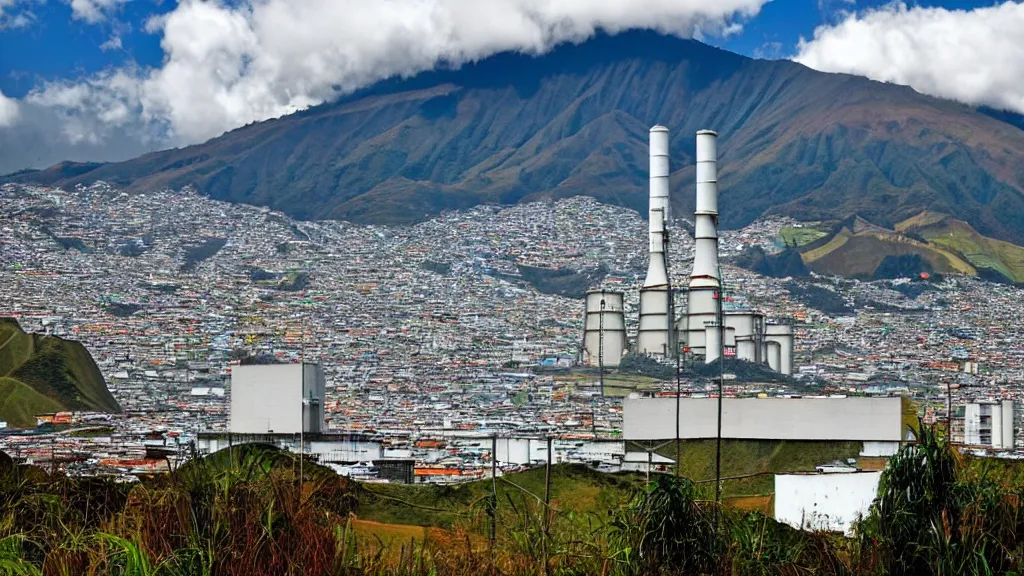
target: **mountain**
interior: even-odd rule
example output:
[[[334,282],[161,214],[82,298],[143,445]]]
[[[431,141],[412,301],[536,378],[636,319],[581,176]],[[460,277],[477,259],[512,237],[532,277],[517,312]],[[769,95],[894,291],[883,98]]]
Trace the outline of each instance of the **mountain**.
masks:
[[[15,319],[0,317],[0,419],[18,427],[32,427],[36,425],[35,415],[68,410],[78,411],[120,412],[121,408],[108,390],[103,377],[89,353],[81,343],[56,337],[25,333]]]
[[[808,272],[872,280],[876,279],[929,276],[936,274],[968,274],[1003,283],[1024,284],[1024,248],[982,235],[968,223],[939,213],[925,211],[896,224],[892,229],[876,225],[858,216],[854,216],[828,226],[818,222],[797,229],[783,228],[780,235],[786,249],[780,253],[769,255],[759,247],[749,249],[734,259],[735,264],[768,276],[806,276]]]
[[[911,89],[848,75],[821,73],[792,62],[755,60],[692,41],[645,32],[629,32],[614,36],[603,34],[579,45],[565,44],[540,57],[505,52],[456,69],[443,69],[379,83],[333,102],[280,118],[249,125],[199,145],[148,154],[126,162],[99,165],[64,163],[47,170],[22,172],[8,180],[66,186],[102,180],[134,190],[192,185],[214,198],[269,206],[299,218],[333,218],[382,223],[412,222],[441,211],[486,202],[510,203],[583,194],[647,213],[648,128],[657,123],[671,127],[673,203],[678,214],[693,212],[694,131],[711,127],[719,132],[722,226],[737,228],[771,212],[809,220],[839,219],[857,215],[888,228],[925,210],[955,216],[986,236],[1024,244],[1024,219],[1002,217],[1024,211],[1024,131],[1007,115],[921,95]]]

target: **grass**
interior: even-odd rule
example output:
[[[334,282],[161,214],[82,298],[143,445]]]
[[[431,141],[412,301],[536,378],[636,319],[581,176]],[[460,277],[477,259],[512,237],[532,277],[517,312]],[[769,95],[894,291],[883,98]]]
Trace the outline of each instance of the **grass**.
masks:
[[[657,475],[645,486],[637,475],[610,476],[573,466],[557,466],[552,479],[552,509],[547,515],[531,494],[543,487],[543,470],[512,474],[499,484],[497,498],[491,498],[489,481],[455,487],[359,486],[309,462],[296,474],[298,457],[263,446],[248,445],[192,462],[171,474],[144,478],[131,486],[100,478],[70,478],[0,461],[0,574],[118,574],[124,576],[292,576],[435,576],[526,575],[679,576],[692,574],[729,576],[1019,574],[1024,556],[1024,534],[1017,528],[1024,517],[1021,485],[1008,483],[1010,470],[1021,463],[998,463],[1003,469],[955,454],[930,428],[922,428],[920,444],[904,446],[884,470],[877,497],[855,537],[798,531],[771,519],[771,496],[729,497],[721,510],[711,501],[712,487],[667,475]],[[367,518],[365,512],[383,509],[380,493],[405,502],[388,501],[391,513],[400,508],[451,505],[454,512],[469,512],[444,529],[428,526],[437,516],[421,510],[422,525],[398,524]],[[816,452],[798,443],[748,445],[745,454],[768,458],[769,465],[802,458],[815,460],[835,453],[838,446]],[[744,452],[729,450],[728,466],[736,469]],[[495,540],[488,539],[489,514],[495,514]]]
[[[663,381],[656,378],[635,374],[613,373],[606,373],[604,378],[605,384],[605,395],[612,397],[624,397],[636,391],[658,390],[657,384]],[[595,389],[599,387],[600,378],[596,370],[585,373],[580,372],[560,375],[556,376],[556,384],[563,385],[570,385],[574,387],[585,385]]]
[[[41,336],[24,332],[14,319],[0,319],[0,408],[0,418],[17,427],[35,427],[35,415],[66,410],[93,410],[118,413],[120,408],[108,390],[102,374],[89,353],[80,343],[51,336]]]
[[[474,525],[479,522],[484,503],[491,491],[490,479],[454,485],[429,485],[371,484],[363,486],[363,495],[355,512],[358,518],[388,524],[403,524],[452,528],[460,524]],[[642,483],[637,475],[611,475],[598,472],[581,465],[555,465],[551,480],[551,503],[561,511],[582,518],[595,511],[625,502]],[[511,498],[520,499],[526,492],[543,498],[545,486],[545,472],[542,467],[499,478],[497,485],[499,502]]]
[[[812,227],[800,227],[786,226],[781,228],[780,235],[786,247],[798,247],[806,245],[828,235],[828,232],[816,229]]]
[[[801,256],[805,264],[810,264],[823,257],[831,253],[844,245],[854,234],[849,229],[843,228],[840,232],[833,236],[831,240],[823,246],[801,253]]]
[[[934,245],[945,250],[961,255],[976,268],[986,268],[997,272],[1013,282],[1024,282],[1024,248],[1007,242],[986,237],[980,234],[966,222],[928,213],[923,217],[911,219],[900,224],[900,228],[918,233]]]
[[[0,420],[5,420],[11,427],[30,428],[36,426],[36,415],[56,412],[63,409],[63,405],[56,401],[37,392],[29,386],[18,380],[6,377],[0,377]]]
[[[810,442],[788,441],[722,440],[721,474],[723,478],[735,478],[723,481],[723,493],[727,496],[768,496],[774,492],[773,473],[784,473],[815,470],[815,466],[849,458],[856,458],[862,449],[862,444],[858,442]],[[712,439],[704,440],[686,440],[681,442],[681,474],[699,483],[715,479],[716,442]],[[661,455],[675,459],[675,445],[668,445],[657,452]]]

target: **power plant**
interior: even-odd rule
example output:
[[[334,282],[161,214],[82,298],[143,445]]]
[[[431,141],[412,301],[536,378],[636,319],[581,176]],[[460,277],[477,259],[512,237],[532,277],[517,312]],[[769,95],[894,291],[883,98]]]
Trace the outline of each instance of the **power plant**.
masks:
[[[689,353],[709,364],[724,356],[767,365],[773,370],[788,375],[793,373],[793,327],[786,322],[769,320],[749,307],[737,305],[728,297],[718,258],[718,221],[717,132],[702,129],[696,133],[696,205],[694,215],[695,250],[689,282],[686,287],[672,287],[668,271],[670,204],[669,173],[669,129],[659,125],[650,129],[649,254],[648,271],[640,289],[637,337],[632,347],[626,340],[622,293],[597,290],[587,292],[581,361],[587,366],[616,367],[627,352],[664,359],[674,358],[679,354]],[[685,305],[676,306],[677,293],[685,298]]]

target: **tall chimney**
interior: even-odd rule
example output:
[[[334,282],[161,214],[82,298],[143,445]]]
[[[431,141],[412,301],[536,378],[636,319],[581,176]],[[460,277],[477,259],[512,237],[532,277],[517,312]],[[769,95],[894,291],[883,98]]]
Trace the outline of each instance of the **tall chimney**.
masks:
[[[718,216],[717,161],[716,132],[709,130],[702,130],[697,132],[696,142],[697,166],[695,225],[695,254],[689,287],[694,288],[716,288],[720,286],[718,255],[718,238],[717,234]]]
[[[669,160],[668,156],[669,132],[667,128],[659,125],[650,129],[650,149],[649,230],[649,267],[643,287],[667,286],[668,282],[664,240],[665,223],[669,222]]]
[[[655,126],[650,131],[650,180],[649,203],[649,265],[647,275],[640,291],[638,335],[636,349],[639,353],[665,357],[672,353],[672,349],[669,284],[665,253],[666,249],[666,236],[665,225],[669,218],[669,165],[668,154],[669,136],[668,129],[662,126]]]

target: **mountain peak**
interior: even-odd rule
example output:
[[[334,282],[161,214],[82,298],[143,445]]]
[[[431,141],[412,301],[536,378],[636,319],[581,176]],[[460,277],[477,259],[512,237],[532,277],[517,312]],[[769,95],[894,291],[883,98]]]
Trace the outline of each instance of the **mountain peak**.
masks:
[[[67,186],[100,179],[135,190],[191,185],[214,198],[269,206],[299,218],[334,218],[383,223],[412,222],[446,209],[465,208],[481,202],[510,203],[583,194],[646,213],[649,127],[659,124],[670,128],[671,190],[679,213],[693,211],[694,132],[707,128],[718,131],[723,226],[738,227],[772,211],[815,220],[860,216],[887,227],[927,209],[957,215],[988,236],[1024,242],[1024,224],[999,215],[1024,211],[1023,131],[969,107],[854,76],[821,73],[792,62],[754,60],[694,41],[639,30],[615,35],[601,33],[580,44],[562,44],[542,55],[506,52],[458,67],[446,66],[408,78],[393,78],[299,113],[243,127],[200,145],[154,153],[126,162],[33,172],[15,179]]]

